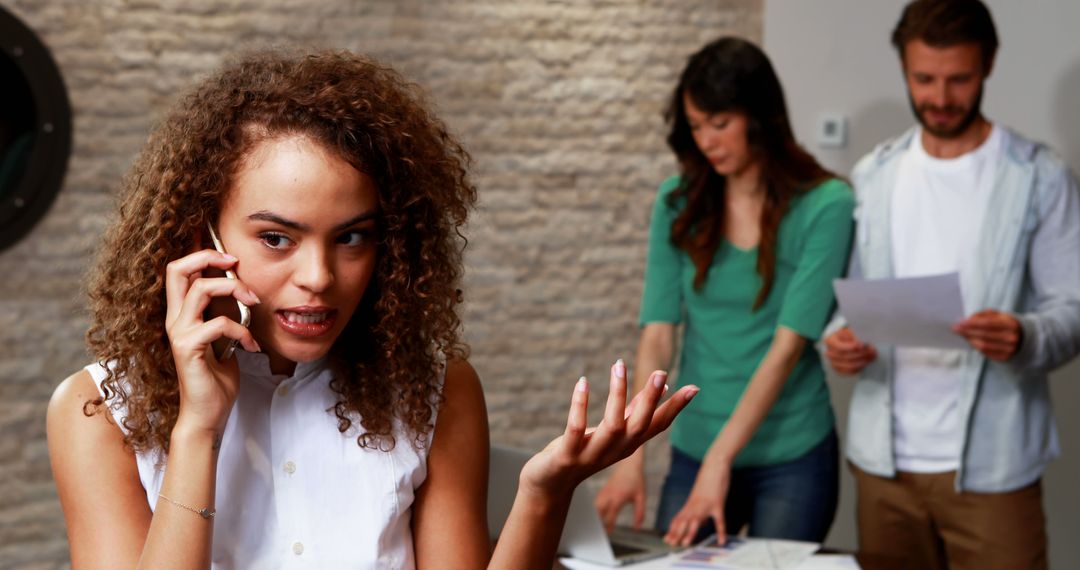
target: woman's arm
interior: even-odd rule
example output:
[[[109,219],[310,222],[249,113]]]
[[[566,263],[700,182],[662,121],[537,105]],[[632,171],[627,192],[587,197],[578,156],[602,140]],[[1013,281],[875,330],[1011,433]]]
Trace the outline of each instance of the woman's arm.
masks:
[[[145,541],[152,514],[148,506],[145,492],[140,482],[134,453],[124,445],[122,433],[107,410],[89,417],[83,413],[83,404],[98,395],[97,389],[88,372],[84,370],[64,380],[55,391],[50,401],[47,414],[47,440],[52,469],[66,523],[72,567],[76,569],[116,569],[136,567]]]
[[[259,347],[248,329],[223,315],[206,321],[204,315],[213,297],[233,297],[249,305],[261,302],[252,290],[237,279],[203,277],[203,272],[209,268],[228,269],[236,263],[237,258],[211,250],[201,250],[169,263],[165,274],[167,303],[165,326],[177,372],[180,400],[178,416],[170,436],[170,446],[162,485],[140,561],[140,567],[158,569],[208,568],[210,564],[213,536],[213,517],[203,514],[214,510],[218,451],[228,417],[239,391],[239,370],[235,358],[218,361],[210,344],[224,337],[238,340],[247,351],[258,352]]]
[[[665,538],[669,543],[687,546],[692,542],[700,526],[710,517],[715,521],[718,539],[722,542],[725,536],[724,509],[732,462],[749,441],[774,404],[805,348],[806,341],[801,335],[780,325],[777,329],[769,349],[755,371],[735,410],[707,452],[688,501],[672,520]]]
[[[699,391],[695,386],[683,387],[660,406],[656,406],[667,389],[665,372],[657,371],[651,375],[644,389],[627,405],[625,366],[619,363],[612,367],[608,399],[603,419],[595,430],[586,430],[589,387],[585,378],[581,378],[575,387],[565,433],[526,463],[520,476],[517,496],[488,569],[551,569],[573,492],[577,485],[596,472],[630,455],[643,443],[668,427],[675,417]]]
[[[89,417],[83,413],[83,403],[97,396],[97,390],[88,372],[82,371],[63,381],[51,398],[47,418],[47,430],[50,459],[66,522],[73,568],[121,569],[126,568],[209,568],[213,521],[161,499],[153,513],[148,506],[146,493],[140,480],[134,453],[124,444],[122,432],[106,410]],[[217,452],[213,436],[186,431],[181,426],[173,432],[162,494],[198,509],[212,505]]]
[[[592,474],[629,455],[646,440],[664,430],[699,390],[693,386],[683,388],[662,405],[657,405],[666,388],[666,375],[658,371],[627,407],[625,367],[613,366],[605,418],[595,430],[585,430],[589,383],[583,378],[575,385],[566,431],[527,463],[520,474],[517,496],[487,568],[523,570],[551,570],[572,494],[577,485]],[[487,424],[482,391],[475,371],[464,361],[449,364],[444,389],[445,402],[438,417],[428,461],[428,476],[416,497],[413,515],[414,546],[418,568],[481,568],[489,553],[486,513],[488,450]]]
[[[448,364],[443,391],[445,401],[438,415],[427,462],[427,477],[417,493],[414,505],[412,523],[417,568],[474,569],[484,567],[491,553],[486,514],[489,450],[488,424],[482,388],[475,370],[466,361],[453,361]]]
[[[213,520],[191,510],[213,509],[215,504],[216,474],[219,436],[216,432],[189,428],[178,425],[171,434],[170,449],[163,482],[139,563],[139,568],[164,569],[210,568],[213,533]]]
[[[628,458],[618,463],[611,476],[596,496],[596,506],[609,532],[614,527],[619,511],[628,503],[632,502],[634,506],[633,526],[639,528],[644,519],[646,499],[644,470],[645,460],[645,445],[643,444]],[[642,328],[634,371],[633,393],[637,394],[643,390],[653,370],[670,370],[674,356],[675,325],[670,323],[649,323]]]
[[[224,316],[205,321],[204,314],[212,297],[232,296],[250,305],[260,303],[254,293],[237,279],[203,279],[202,272],[208,268],[228,269],[236,263],[236,258],[206,249],[169,263],[166,272],[167,315],[164,322],[177,372],[181,406],[171,436],[163,483],[153,515],[146,504],[133,452],[124,445],[121,433],[105,412],[89,418],[82,415],[82,404],[98,394],[91,378],[84,372],[72,376],[57,389],[50,404],[48,424],[50,454],[71,539],[75,567],[134,568],[209,568],[213,533],[213,518],[198,511],[210,513],[214,507],[217,454],[221,436],[238,391],[239,373],[235,358],[220,362],[214,357],[210,343],[224,337],[235,339],[251,352],[260,350],[249,330]],[[120,528],[120,539],[113,538],[114,528]]]
[[[787,380],[800,358],[806,345],[805,338],[781,325],[777,329],[769,349],[751,379],[732,415],[708,451],[706,459],[730,465],[736,456],[749,441],[777,399]]]

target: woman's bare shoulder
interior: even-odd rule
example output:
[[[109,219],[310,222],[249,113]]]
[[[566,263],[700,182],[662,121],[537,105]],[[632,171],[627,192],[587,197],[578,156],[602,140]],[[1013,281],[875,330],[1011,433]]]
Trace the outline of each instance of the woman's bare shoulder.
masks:
[[[102,406],[95,411],[87,406],[101,395],[93,378],[88,370],[81,369],[60,382],[54,391],[49,403],[47,413],[47,428],[50,451],[61,449],[65,451],[89,450],[115,449],[124,447],[123,434],[106,406]]]
[[[465,389],[479,389],[480,385],[479,375],[471,364],[467,360],[461,359],[452,359],[447,362],[446,367],[446,384],[454,384],[456,388],[463,383]]]
[[[99,415],[105,416],[112,416],[102,408],[102,413],[89,416],[85,415],[86,404],[100,397],[100,393],[96,384],[89,371],[84,368],[65,378],[55,389],[49,403],[48,417],[51,424],[54,420],[67,422],[79,422],[80,418],[90,419]],[[111,417],[107,420],[113,424]]]
[[[83,368],[61,381],[54,391],[50,403],[50,413],[55,408],[66,409],[72,403],[78,400],[84,402],[97,397],[99,393],[96,385],[89,371]]]
[[[465,360],[451,360],[447,364],[443,393],[444,399],[436,423],[432,452],[445,448],[455,449],[454,453],[462,453],[462,444],[470,447],[481,447],[486,455],[488,431],[486,406],[482,386],[478,375],[474,368]]]
[[[440,413],[440,420],[447,412],[452,416],[458,416],[452,421],[456,423],[462,420],[461,416],[482,416],[486,427],[486,408],[483,391],[479,375],[469,362],[465,360],[450,360],[447,364],[443,393],[445,399],[442,411]]]

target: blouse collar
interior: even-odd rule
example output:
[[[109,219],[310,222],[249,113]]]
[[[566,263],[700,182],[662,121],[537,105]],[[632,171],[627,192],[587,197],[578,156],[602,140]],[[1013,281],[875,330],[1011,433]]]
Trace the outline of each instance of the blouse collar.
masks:
[[[235,352],[242,376],[251,378],[277,386],[283,382],[288,381],[292,384],[309,381],[326,368],[327,356],[308,362],[297,362],[293,375],[273,374],[270,367],[269,357],[263,353],[252,353],[238,348]]]

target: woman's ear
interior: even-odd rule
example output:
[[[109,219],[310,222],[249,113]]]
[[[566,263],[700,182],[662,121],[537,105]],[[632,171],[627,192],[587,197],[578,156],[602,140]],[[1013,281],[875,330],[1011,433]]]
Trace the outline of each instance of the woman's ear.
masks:
[[[212,246],[212,240],[209,234],[208,225],[204,223],[199,226],[200,229],[194,233],[192,241],[190,254]]]
[[[217,212],[208,214],[203,222],[199,226],[199,231],[196,231],[192,242],[192,252],[204,249],[214,249],[214,240],[210,232],[220,232],[219,228],[220,216]]]

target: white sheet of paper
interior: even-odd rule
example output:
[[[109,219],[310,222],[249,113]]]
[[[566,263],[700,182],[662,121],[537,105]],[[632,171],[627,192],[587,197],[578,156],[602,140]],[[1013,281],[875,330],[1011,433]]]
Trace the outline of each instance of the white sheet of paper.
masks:
[[[677,559],[676,554],[669,554],[663,557],[644,561],[628,565],[625,567],[634,570],[670,570]],[[558,560],[564,567],[570,570],[611,570],[612,567],[567,557],[562,557]]]
[[[867,343],[899,346],[962,349],[971,347],[966,340],[951,329],[952,325],[964,318],[963,305],[958,273],[953,273],[925,277],[871,280],[834,280],[834,288],[841,313],[856,336]]]
[[[804,561],[796,570],[859,570],[860,568],[854,556],[847,554],[814,554]]]
[[[638,570],[722,569],[723,570],[794,570],[807,561],[820,546],[816,543],[789,540],[729,537],[729,543],[721,547],[700,545],[688,550],[671,553],[663,557],[631,564],[626,567]],[[611,570],[606,566],[562,556],[558,561],[568,570]]]
[[[672,564],[672,568],[701,569],[748,570],[793,570],[819,549],[820,545],[816,543],[788,540],[755,538],[730,537],[724,546],[699,546],[679,555],[676,561]]]

